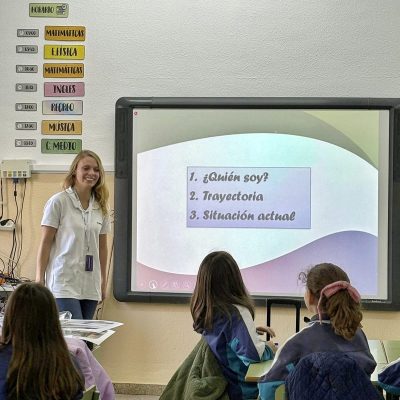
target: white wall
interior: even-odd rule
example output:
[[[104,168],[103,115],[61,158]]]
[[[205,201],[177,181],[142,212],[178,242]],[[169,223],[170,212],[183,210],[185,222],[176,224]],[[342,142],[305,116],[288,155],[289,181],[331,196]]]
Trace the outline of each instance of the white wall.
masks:
[[[58,156],[41,155],[39,146],[33,149],[14,149],[14,138],[36,138],[40,144],[40,127],[37,132],[15,131],[15,122],[21,120],[23,113],[40,124],[43,95],[43,32],[44,25],[84,25],[87,29],[85,71],[86,94],[83,109],[83,147],[95,150],[102,156],[107,169],[113,170],[114,148],[114,106],[117,99],[123,96],[256,96],[397,97],[400,84],[400,47],[397,42],[400,35],[400,2],[396,0],[218,0],[168,0],[68,1],[70,10],[68,18],[29,18],[29,0],[0,0],[0,24],[2,28],[0,50],[0,112],[2,144],[0,148],[0,158],[31,158],[34,162],[34,168],[40,170],[40,165],[55,164],[68,165],[73,156]],[[38,93],[15,93],[15,82],[38,82]],[[35,55],[16,54],[16,44],[39,44],[39,53]],[[38,64],[39,74],[15,74],[15,64]],[[37,102],[39,111],[31,113],[15,111],[15,102]],[[35,28],[40,30],[40,38],[17,38],[16,28]]]

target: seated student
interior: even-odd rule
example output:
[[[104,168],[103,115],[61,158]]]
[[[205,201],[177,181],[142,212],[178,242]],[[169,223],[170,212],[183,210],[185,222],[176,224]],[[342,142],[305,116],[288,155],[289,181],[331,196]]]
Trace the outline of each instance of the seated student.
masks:
[[[21,283],[11,295],[7,302],[4,316],[0,346],[0,399],[31,400],[53,400],[66,399],[70,400],[81,399],[84,388],[83,378],[74,363],[63,336],[59,320],[59,316],[54,297],[48,289],[39,283]]]
[[[301,273],[300,277],[306,285],[306,291],[304,297],[306,305],[309,311],[315,314],[306,327],[287,340],[285,344],[278,349],[270,371],[259,381],[260,399],[265,400],[273,400],[276,387],[283,383],[291,370],[296,366],[302,357],[314,352],[341,352],[355,360],[360,367],[369,377],[377,365],[370,351],[366,337],[361,327],[362,314],[360,310],[360,293],[352,286],[346,273],[338,266],[328,263],[323,263],[315,266],[306,273]]]
[[[217,360],[205,339],[202,336],[198,343],[191,352],[184,360],[175,372],[167,384],[158,400],[191,400],[195,399],[212,400],[229,400],[227,389],[227,381],[224,376]]]
[[[228,383],[228,393],[230,399],[252,399],[257,398],[258,392],[256,383],[247,383],[244,378],[250,363],[255,363],[273,358],[274,352],[273,344],[267,344],[259,338],[257,331],[269,332],[274,337],[274,332],[270,328],[260,327],[256,328],[254,322],[254,306],[243,282],[239,267],[231,255],[223,251],[217,251],[209,254],[205,257],[200,266],[194,291],[190,305],[194,330],[203,335],[217,360]]]
[[[115,400],[115,391],[111,380],[102,366],[93,355],[86,343],[82,340],[75,338],[65,338],[69,350],[74,357],[85,379],[85,387],[88,388],[93,385],[96,385],[96,389],[100,394],[101,400]]]

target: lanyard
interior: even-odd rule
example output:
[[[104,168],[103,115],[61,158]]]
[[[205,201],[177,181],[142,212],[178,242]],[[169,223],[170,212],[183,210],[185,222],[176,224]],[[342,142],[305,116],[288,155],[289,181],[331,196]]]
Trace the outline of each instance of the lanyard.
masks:
[[[75,195],[80,204],[82,219],[83,219],[84,229],[85,240],[84,247],[86,252],[90,253],[90,238],[91,228],[92,212],[93,208],[94,196],[92,195],[89,201],[89,205],[87,210],[84,210],[83,208],[76,190],[74,190]]]

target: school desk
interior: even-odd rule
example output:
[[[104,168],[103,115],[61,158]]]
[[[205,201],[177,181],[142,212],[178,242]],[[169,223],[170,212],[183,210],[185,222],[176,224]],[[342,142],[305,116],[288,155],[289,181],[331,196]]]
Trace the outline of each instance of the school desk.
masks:
[[[387,362],[389,363],[396,360],[400,357],[400,340],[382,340],[382,344],[387,358]]]
[[[372,382],[378,382],[378,375],[385,367],[389,363],[399,358],[400,358],[400,340],[368,340],[371,353],[377,363],[377,366],[371,377]],[[245,381],[250,382],[258,382],[258,380],[270,370],[272,364],[272,360],[262,362],[249,365],[249,367],[245,377]]]

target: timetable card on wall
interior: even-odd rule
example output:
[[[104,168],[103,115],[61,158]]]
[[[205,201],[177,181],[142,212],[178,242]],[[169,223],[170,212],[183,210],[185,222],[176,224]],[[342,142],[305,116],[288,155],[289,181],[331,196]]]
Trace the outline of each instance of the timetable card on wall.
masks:
[[[79,153],[82,149],[82,139],[41,139],[41,152],[51,154],[75,154]]]
[[[17,45],[16,48],[16,53],[34,53],[32,54],[38,53],[38,46],[36,45]]]
[[[19,73],[37,73],[38,71],[38,66],[36,65],[16,65],[16,72]]]
[[[85,82],[45,82],[44,85],[44,97],[83,97],[85,93]]]
[[[36,147],[36,139],[15,139],[15,147]]]
[[[67,3],[29,3],[29,17],[60,18],[67,18],[69,13],[69,7]]]
[[[36,130],[37,128],[37,122],[16,122],[15,125],[15,129],[18,130]]]
[[[86,33],[86,28],[83,26],[45,26],[45,40],[64,41],[85,41]]]
[[[79,60],[83,60],[85,57],[85,45],[44,45],[44,59],[62,59]]]
[[[42,120],[41,130],[42,134],[49,135],[78,135],[82,134],[82,121],[78,120]]]
[[[18,29],[17,32],[17,37],[39,37],[39,29]]]
[[[43,63],[43,77],[48,78],[84,78],[84,63]]]
[[[18,92],[36,92],[37,90],[37,84],[35,83],[17,83],[15,87],[15,90]]]
[[[16,103],[15,106],[15,110],[18,111],[37,111],[37,103]]]
[[[62,100],[58,101],[54,100],[43,100],[42,103],[42,113],[45,115],[58,114],[75,115],[79,115],[83,114],[83,100],[74,100],[68,101]]]

